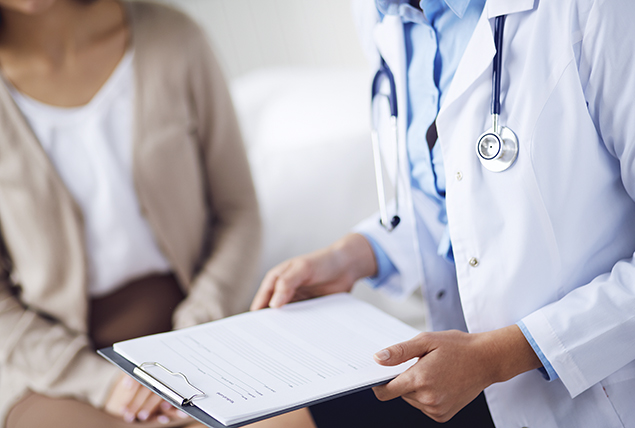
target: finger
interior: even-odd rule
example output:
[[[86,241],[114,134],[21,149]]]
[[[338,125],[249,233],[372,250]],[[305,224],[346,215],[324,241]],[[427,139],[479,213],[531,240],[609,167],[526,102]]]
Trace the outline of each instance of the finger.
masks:
[[[107,412],[117,416],[123,417],[126,407],[134,397],[138,389],[142,386],[128,375],[123,374],[116,383],[110,396],[105,405],[105,409]]]
[[[160,404],[163,400],[158,396],[154,394],[150,394],[147,398],[142,404],[136,414],[136,418],[141,421],[145,421],[149,419],[153,416],[158,413]]]
[[[144,388],[138,388],[137,392],[133,398],[126,407],[124,414],[124,420],[127,422],[132,422],[137,419],[137,414],[145,402],[149,397],[151,393],[148,389]]]
[[[179,419],[181,420],[190,419],[189,415],[173,406],[167,401],[162,401],[159,406],[160,408],[161,414],[165,415],[173,419]]]
[[[385,401],[400,397],[404,397],[415,392],[419,395],[427,395],[429,391],[429,377],[427,371],[427,363],[425,358],[421,358],[418,362],[396,377],[387,383],[373,388],[374,393],[380,401]]]
[[[415,388],[410,380],[404,378],[407,377],[406,372],[386,384],[374,387],[373,391],[378,399],[381,401],[388,401],[405,395],[414,392]]]
[[[250,309],[252,311],[263,309],[269,306],[270,299],[273,294],[273,289],[269,287],[265,288],[261,285],[256,294],[251,304]]]
[[[431,381],[434,374],[430,373],[430,369],[428,361],[424,356],[404,372],[399,375],[386,384],[373,388],[374,393],[380,401],[387,401],[398,397],[407,398],[419,398],[419,402],[429,406],[435,405],[437,401],[438,397],[431,388]],[[422,409],[422,407],[417,408]]]
[[[276,281],[281,273],[287,268],[291,261],[286,261],[276,266],[268,271],[263,280],[251,304],[250,310],[257,310],[269,307],[270,301],[273,294]]]
[[[309,260],[305,258],[296,258],[288,266],[278,277],[275,283],[273,295],[270,302],[270,306],[274,308],[280,307],[292,301],[299,287],[306,284],[311,275],[311,264]]]
[[[374,354],[374,358],[377,363],[386,366],[394,366],[415,358],[423,356],[431,350],[429,336],[425,333],[421,333],[411,340],[399,343],[384,349]]]

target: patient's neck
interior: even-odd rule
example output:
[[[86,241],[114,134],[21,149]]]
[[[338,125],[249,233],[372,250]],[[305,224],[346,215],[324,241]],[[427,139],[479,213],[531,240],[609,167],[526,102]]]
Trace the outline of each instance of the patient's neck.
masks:
[[[0,46],[4,49],[18,50],[26,55],[38,54],[47,56],[53,59],[59,58],[69,52],[82,49],[102,26],[101,19],[95,19],[95,9],[103,6],[107,2],[98,2],[94,4],[85,4],[72,0],[58,0],[46,10],[38,13],[30,14],[8,9],[2,9],[2,25],[0,31]]]
[[[126,50],[128,39],[128,31],[123,6],[115,0],[101,0],[87,5],[75,0],[58,0],[44,12],[29,14],[7,9],[2,9],[2,25],[0,29],[0,65],[4,74],[16,88],[32,97],[49,104],[70,107],[87,103],[107,79]]]

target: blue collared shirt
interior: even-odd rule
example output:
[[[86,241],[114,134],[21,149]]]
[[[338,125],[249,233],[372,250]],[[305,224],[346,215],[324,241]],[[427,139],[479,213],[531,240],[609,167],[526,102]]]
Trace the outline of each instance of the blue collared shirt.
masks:
[[[412,187],[420,190],[439,205],[440,211],[439,220],[447,226],[438,248],[438,255],[453,260],[445,206],[445,174],[440,145],[435,144],[430,151],[426,137],[428,129],[435,119],[484,7],[485,0],[420,0],[420,9],[412,6],[408,0],[375,0],[380,15],[399,15],[404,24],[407,70],[408,115],[407,120],[407,145]],[[366,236],[373,248],[378,266],[378,274],[370,280],[371,285],[379,286],[383,280],[396,273],[396,268],[381,247],[371,238]],[[553,380],[559,377],[522,322],[518,322],[519,327],[543,364],[542,372],[546,379]]]
[[[430,151],[426,138],[428,129],[436,117],[464,52],[484,7],[485,0],[420,0],[421,9],[412,6],[408,0],[375,0],[380,15],[395,14],[399,15],[404,23],[404,30],[406,53],[408,99],[407,126],[407,147],[411,176],[411,187],[420,190],[440,206],[439,220],[447,226],[438,248],[438,253],[449,260],[453,260],[445,207],[445,174],[440,145],[435,144]],[[383,280],[396,273],[396,269],[385,253],[373,240],[369,238],[375,252],[378,265],[378,275],[371,280],[372,284],[379,285]]]

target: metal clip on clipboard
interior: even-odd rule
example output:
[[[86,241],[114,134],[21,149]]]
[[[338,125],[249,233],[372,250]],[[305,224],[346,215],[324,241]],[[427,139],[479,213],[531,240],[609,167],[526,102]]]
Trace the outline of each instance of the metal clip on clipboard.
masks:
[[[135,375],[148,384],[159,391],[174,404],[181,406],[190,405],[194,399],[206,397],[206,393],[193,385],[182,372],[172,372],[162,365],[156,362],[145,362],[134,368],[133,373]],[[157,367],[161,369],[171,376],[179,377],[184,380],[187,385],[197,392],[192,395],[184,395],[175,390],[174,387],[168,385],[163,381],[151,374],[146,370],[143,369],[146,367]]]

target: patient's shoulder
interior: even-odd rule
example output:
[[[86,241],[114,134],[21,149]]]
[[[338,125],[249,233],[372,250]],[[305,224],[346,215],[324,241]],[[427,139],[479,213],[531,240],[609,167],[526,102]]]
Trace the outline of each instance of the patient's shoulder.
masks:
[[[134,38],[139,39],[135,42],[148,43],[161,46],[164,50],[173,47],[182,50],[188,46],[195,45],[202,41],[207,41],[204,32],[192,19],[183,12],[169,6],[148,1],[128,1],[127,4]]]

